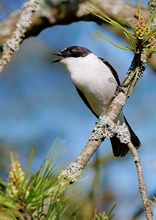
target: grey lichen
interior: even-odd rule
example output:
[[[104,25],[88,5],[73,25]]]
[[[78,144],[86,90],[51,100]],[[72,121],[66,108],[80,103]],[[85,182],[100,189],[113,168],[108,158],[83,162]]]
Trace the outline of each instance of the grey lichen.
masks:
[[[118,137],[121,142],[126,144],[130,142],[130,134],[127,126],[124,122],[121,126],[120,121],[117,121],[117,123],[115,123],[107,116],[100,116],[99,121],[96,125],[93,132],[92,133],[90,137],[91,140],[96,140],[106,138],[112,138],[115,134]]]
[[[3,48],[3,51],[2,58],[0,61],[0,72],[2,72],[4,68],[11,59],[13,53],[19,49],[19,46],[22,40],[27,29],[31,23],[31,18],[34,11],[38,9],[40,4],[40,0],[29,0],[28,2],[24,4],[22,8],[23,10],[19,19],[16,26],[16,30],[13,32],[12,36],[6,43]]]
[[[101,139],[105,137],[106,138],[110,138],[114,136],[115,128],[115,123],[107,116],[100,116],[99,121],[96,125],[93,132],[92,133],[89,139],[96,140]]]
[[[131,141],[130,138],[130,133],[126,124],[124,123],[121,125],[119,121],[118,121],[115,127],[116,131],[117,132],[115,132],[117,137],[119,138],[120,142],[126,144],[130,142]]]
[[[62,177],[66,180],[69,180],[71,184],[73,182],[74,182],[82,175],[83,167],[81,167],[78,163],[74,162],[70,164],[69,163],[69,167],[68,165],[65,170],[63,170],[59,176],[59,178],[63,178]]]
[[[7,41],[5,46],[4,47],[4,51],[6,46],[7,47],[10,47],[12,51],[15,51],[19,49],[19,45],[22,39],[27,28],[31,23],[31,17],[33,12],[39,8],[39,5],[40,1],[38,0],[29,0],[28,2],[24,4],[22,8],[23,10],[23,11],[16,25],[17,28],[16,29],[13,33],[12,36],[12,38]]]

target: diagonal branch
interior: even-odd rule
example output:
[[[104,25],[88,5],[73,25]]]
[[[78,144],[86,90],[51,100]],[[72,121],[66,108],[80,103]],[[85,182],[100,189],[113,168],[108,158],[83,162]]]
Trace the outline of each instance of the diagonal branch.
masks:
[[[110,128],[110,132],[115,125],[117,123],[115,122],[117,117],[121,111],[123,106],[133,90],[135,85],[145,69],[146,60],[147,58],[140,53],[135,55],[130,68],[123,83],[122,83],[119,93],[117,90],[115,98],[112,101],[108,110],[105,116],[101,116],[99,121],[91,133],[91,135],[87,143],[82,151],[75,161],[68,166],[61,174],[66,177],[64,178],[71,183],[78,179],[82,173],[87,163],[94,153],[97,150],[101,143],[107,135],[108,130],[105,128]],[[127,143],[130,151],[131,151],[137,169],[139,186],[140,193],[142,198],[145,212],[148,220],[153,220],[153,215],[148,198],[146,190],[146,186],[144,180],[141,162],[138,152],[130,141],[130,139],[127,139]],[[109,121],[106,125],[106,117]],[[123,142],[122,137],[119,141]],[[101,130],[102,127],[102,131]],[[102,132],[102,136],[101,133]]]
[[[133,145],[132,143],[129,143],[128,146],[131,152],[136,166],[138,177],[139,188],[143,203],[144,210],[146,214],[147,219],[149,220],[153,220],[153,214],[151,209],[150,204],[146,191],[146,186],[144,180],[143,172],[140,158],[137,150]]]

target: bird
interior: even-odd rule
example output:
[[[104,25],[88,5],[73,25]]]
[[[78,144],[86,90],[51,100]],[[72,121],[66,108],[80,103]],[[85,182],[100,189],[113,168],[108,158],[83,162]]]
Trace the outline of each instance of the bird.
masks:
[[[71,46],[64,49],[59,52],[53,54],[60,57],[60,59],[53,60],[52,63],[59,62],[63,64],[67,67],[68,72],[72,81],[75,86],[78,93],[86,105],[98,119],[102,113],[104,115],[109,107],[118,86],[120,86],[120,81],[118,75],[116,71],[109,62],[102,58],[97,56],[93,52],[88,49],[84,47],[78,46]],[[127,144],[121,143],[115,134],[110,140],[111,142],[113,153],[115,157],[124,157],[128,153],[129,149]],[[128,122],[122,112],[118,116],[121,126],[124,122],[127,126],[130,134],[131,141],[137,150],[141,144],[139,139],[130,126]]]

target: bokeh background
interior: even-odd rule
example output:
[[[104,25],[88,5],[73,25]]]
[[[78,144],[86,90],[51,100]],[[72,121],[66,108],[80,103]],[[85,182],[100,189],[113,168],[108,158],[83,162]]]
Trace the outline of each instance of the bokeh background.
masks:
[[[39,36],[30,38],[24,41],[3,73],[0,77],[0,155],[0,171],[1,177],[7,179],[9,167],[9,150],[17,152],[23,167],[25,169],[27,165],[31,149],[34,145],[36,149],[31,171],[34,172],[38,169],[48,152],[56,137],[59,137],[58,146],[65,140],[64,147],[64,153],[62,160],[70,163],[76,158],[83,148],[97,120],[94,116],[87,108],[77,93],[64,67],[57,63],[53,64],[50,62],[55,58],[52,54],[72,45],[78,45],[87,47],[95,53],[109,61],[117,71],[122,81],[134,55],[131,52],[121,51],[103,40],[96,37],[92,34],[98,31],[104,34],[112,40],[122,45],[127,44],[105,28],[105,29],[92,22],[78,22],[64,26],[57,26],[44,30]],[[156,112],[155,114],[156,104],[155,100],[156,94],[156,74],[148,65],[144,75],[139,81],[133,93],[124,106],[124,112],[129,122],[141,140],[142,146],[139,150],[142,161],[147,190],[149,196],[156,195]],[[109,209],[114,202],[118,201],[115,211],[117,212],[115,219],[126,220],[131,219],[133,215],[141,206],[141,200],[138,188],[137,174],[133,160],[130,154],[124,158],[112,158],[98,168],[99,178],[95,192],[95,204],[101,211]],[[92,180],[95,175],[96,169],[92,169],[88,166],[82,180],[73,190],[78,190],[80,199],[85,200],[85,196],[92,188]],[[8,17],[11,12],[21,8],[24,1],[20,0],[3,0],[1,3],[0,19],[2,20]],[[92,163],[97,155],[100,157],[112,154],[111,145],[107,139],[100,147],[95,155],[89,163]],[[156,214],[156,210],[153,206],[154,213]],[[145,219],[144,214],[140,219]]]

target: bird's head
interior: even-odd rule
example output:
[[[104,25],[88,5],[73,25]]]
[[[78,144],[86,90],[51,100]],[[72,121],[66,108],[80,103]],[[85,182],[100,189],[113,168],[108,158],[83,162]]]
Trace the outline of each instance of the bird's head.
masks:
[[[61,57],[62,57],[62,58],[52,61],[53,62],[59,62],[63,61],[61,62],[65,63],[65,59],[70,58],[74,58],[85,57],[90,53],[92,52],[88,49],[84,47],[76,46],[72,46],[67,48],[66,48],[61,51],[57,53],[55,53],[53,54]]]

